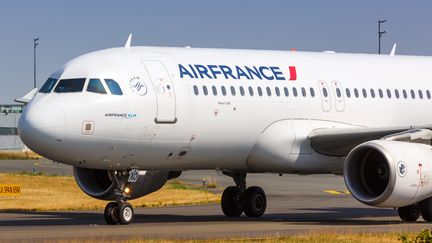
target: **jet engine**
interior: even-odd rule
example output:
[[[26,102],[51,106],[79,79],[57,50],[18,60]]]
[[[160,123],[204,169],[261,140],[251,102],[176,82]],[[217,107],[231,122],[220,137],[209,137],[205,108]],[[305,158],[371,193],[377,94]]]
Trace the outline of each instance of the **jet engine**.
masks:
[[[347,188],[357,200],[368,205],[380,207],[402,207],[416,203],[432,195],[432,146],[424,144],[398,141],[380,140],[374,140],[362,144],[353,149],[349,154],[345,162],[344,171],[344,177]]]
[[[73,171],[75,179],[78,185],[85,193],[94,198],[105,200],[114,200],[116,196],[114,192],[116,188],[115,179],[109,172],[105,170],[91,169],[78,167],[74,167]],[[129,199],[135,199],[159,190],[169,179],[177,178],[181,173],[181,171],[140,171],[136,182],[129,184]],[[128,175],[126,172],[125,175],[119,177],[127,182]]]

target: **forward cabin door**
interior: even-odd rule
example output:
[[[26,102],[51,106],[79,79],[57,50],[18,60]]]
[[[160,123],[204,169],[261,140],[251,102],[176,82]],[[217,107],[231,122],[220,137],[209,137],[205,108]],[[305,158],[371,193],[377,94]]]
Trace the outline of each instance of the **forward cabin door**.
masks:
[[[158,60],[142,60],[141,62],[147,72],[155,91],[156,96],[157,100],[157,114],[155,120],[156,123],[174,123],[177,121],[176,116],[176,100],[174,88],[171,78],[167,70],[162,61]]]

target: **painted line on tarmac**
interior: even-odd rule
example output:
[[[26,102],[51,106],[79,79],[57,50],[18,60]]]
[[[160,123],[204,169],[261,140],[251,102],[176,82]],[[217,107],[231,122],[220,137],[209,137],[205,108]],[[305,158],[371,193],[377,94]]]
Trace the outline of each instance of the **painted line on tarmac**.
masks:
[[[58,163],[54,163],[54,161],[51,165],[51,163],[37,162],[33,164],[34,166],[39,167],[56,167],[61,168]]]
[[[350,195],[350,192],[349,191],[333,190],[324,190],[324,192],[325,192],[332,195]]]

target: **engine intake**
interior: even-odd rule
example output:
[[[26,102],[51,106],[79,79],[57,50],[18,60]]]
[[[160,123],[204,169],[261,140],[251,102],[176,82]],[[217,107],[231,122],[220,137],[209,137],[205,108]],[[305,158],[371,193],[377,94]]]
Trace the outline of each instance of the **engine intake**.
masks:
[[[74,167],[74,177],[80,189],[90,196],[94,198],[105,200],[115,200],[114,190],[116,187],[109,173],[105,170],[91,169],[78,167]],[[181,171],[140,171],[137,181],[131,184],[131,191],[129,199],[133,199],[147,195],[158,190],[170,179],[176,178],[181,175]]]
[[[432,186],[428,180],[430,178],[429,167],[432,166],[432,153],[431,146],[423,144],[396,141],[378,140],[374,140],[362,144],[353,149],[349,154],[345,162],[344,171],[344,177],[347,188],[356,199],[368,205],[383,207],[400,207],[410,205],[431,196],[432,192]]]

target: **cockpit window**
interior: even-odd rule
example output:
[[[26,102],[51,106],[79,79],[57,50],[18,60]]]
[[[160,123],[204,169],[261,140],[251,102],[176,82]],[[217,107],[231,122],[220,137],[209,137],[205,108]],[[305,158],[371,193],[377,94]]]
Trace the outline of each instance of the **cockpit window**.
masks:
[[[39,93],[50,93],[54,87],[58,80],[59,79],[49,78],[48,79],[44,84],[39,91]]]
[[[105,79],[105,81],[108,87],[113,95],[123,95],[123,93],[118,83],[115,81],[111,79]]]
[[[54,91],[56,93],[65,93],[78,92],[82,92],[85,82],[86,79],[85,78],[81,78],[79,79],[64,79],[60,80]]]
[[[100,80],[98,79],[90,79],[87,87],[87,91],[90,92],[102,94],[107,94],[107,93]]]

